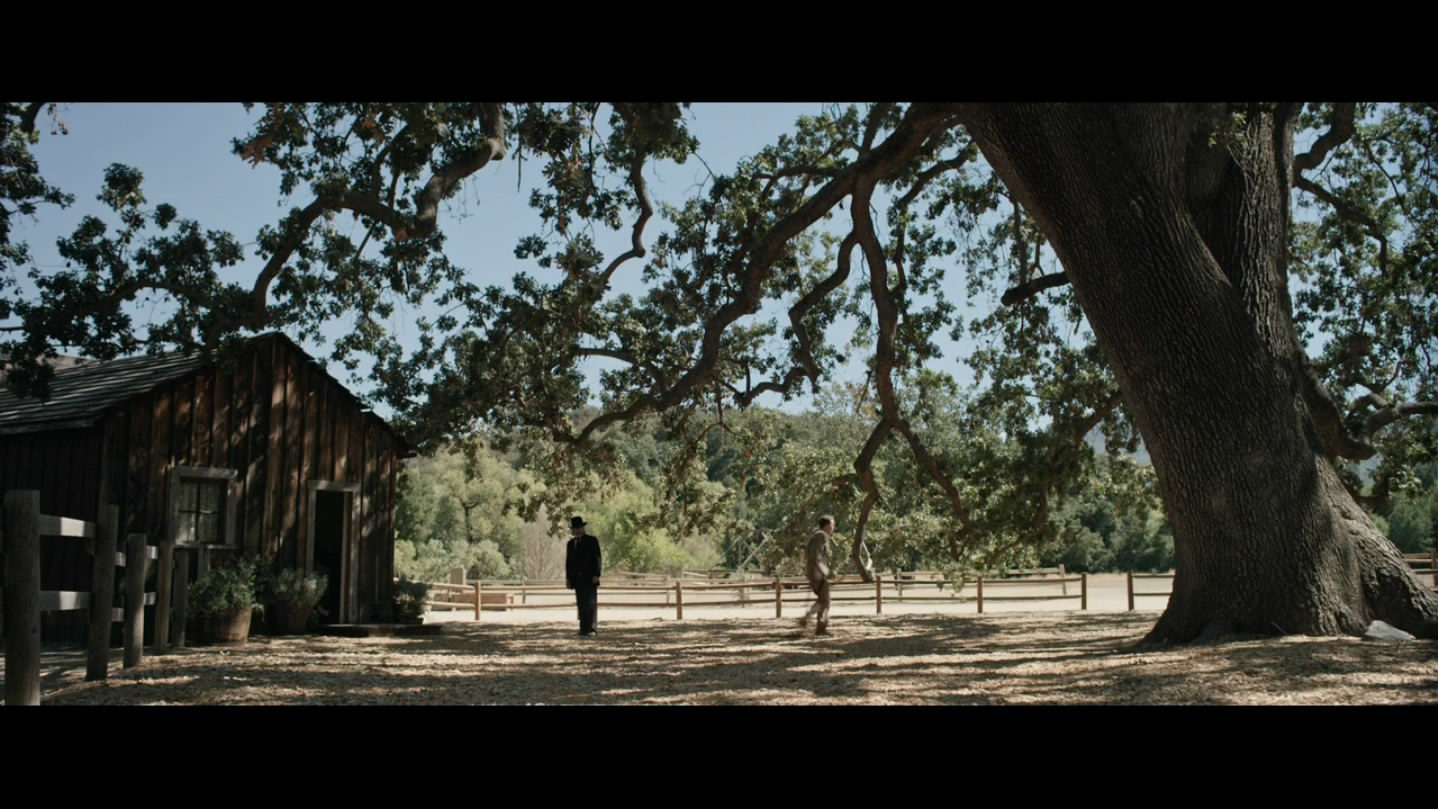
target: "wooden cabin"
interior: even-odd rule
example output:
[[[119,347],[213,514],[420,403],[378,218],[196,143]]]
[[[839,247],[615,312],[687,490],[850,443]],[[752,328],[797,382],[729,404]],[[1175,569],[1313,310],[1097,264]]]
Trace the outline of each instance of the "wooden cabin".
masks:
[[[237,356],[209,361],[179,354],[71,364],[57,368],[48,402],[22,398],[0,390],[0,491],[38,489],[43,513],[96,521],[102,503],[119,506],[121,536],[143,532],[151,545],[169,538],[196,551],[188,554],[194,573],[228,553],[260,554],[272,568],[295,567],[328,573],[329,585],[323,604],[328,622],[366,621],[392,597],[395,494],[400,460],[413,454],[404,440],[283,334],[271,333],[248,340]],[[91,555],[75,540],[42,539],[42,590],[90,590]],[[84,613],[47,613],[41,627],[45,640],[83,641],[87,630]]]

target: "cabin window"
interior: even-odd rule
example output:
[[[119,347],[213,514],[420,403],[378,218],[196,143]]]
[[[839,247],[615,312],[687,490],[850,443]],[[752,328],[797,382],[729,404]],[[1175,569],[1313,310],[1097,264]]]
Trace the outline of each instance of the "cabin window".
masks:
[[[233,545],[233,482],[238,475],[234,470],[197,467],[176,467],[171,478],[171,511],[173,538],[179,544],[196,544]]]
[[[184,543],[224,544],[223,511],[227,481],[217,480],[190,479],[181,481],[177,520],[177,542]]]

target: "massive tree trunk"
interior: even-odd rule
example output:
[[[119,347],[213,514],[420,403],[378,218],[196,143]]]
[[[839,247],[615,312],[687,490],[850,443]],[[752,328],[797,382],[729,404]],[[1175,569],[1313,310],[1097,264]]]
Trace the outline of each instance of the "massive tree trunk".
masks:
[[[1039,221],[1057,253],[1114,372],[1152,458],[1175,541],[1176,572],[1170,604],[1148,638],[1174,643],[1228,633],[1357,635],[1375,618],[1425,637],[1438,637],[1438,597],[1414,576],[1398,552],[1345,490],[1314,426],[1304,395],[1302,352],[1292,324],[1285,260],[1295,107],[1246,110],[1246,119],[1231,119],[1226,108],[1194,105],[1003,105],[963,108],[960,116],[1001,178]]]

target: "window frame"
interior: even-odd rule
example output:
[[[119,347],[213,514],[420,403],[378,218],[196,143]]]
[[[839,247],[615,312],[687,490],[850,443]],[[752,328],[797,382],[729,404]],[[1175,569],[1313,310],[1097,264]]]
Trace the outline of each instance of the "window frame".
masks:
[[[236,547],[236,541],[234,529],[238,471],[233,469],[210,467],[174,466],[171,470],[169,490],[169,505],[167,510],[168,524],[167,537],[178,547],[194,548],[201,547]],[[221,542],[179,542],[179,510],[181,489],[184,482],[200,482],[223,482],[220,506],[220,524]]]

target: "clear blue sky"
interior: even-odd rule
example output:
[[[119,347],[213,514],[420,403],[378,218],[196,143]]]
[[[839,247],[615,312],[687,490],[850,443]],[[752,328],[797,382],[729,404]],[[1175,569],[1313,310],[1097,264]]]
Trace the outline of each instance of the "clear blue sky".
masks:
[[[114,219],[96,199],[106,165],[125,163],[143,171],[148,205],[169,201],[183,218],[195,219],[205,228],[229,231],[252,249],[255,235],[263,225],[274,224],[290,206],[308,204],[308,189],[299,190],[295,199],[280,200],[277,169],[267,163],[254,167],[231,153],[231,140],[249,132],[260,110],[246,112],[240,104],[153,103],[63,104],[59,113],[69,134],[51,136],[48,117],[41,116],[42,136],[34,151],[44,178],[77,197],[75,205],[63,211],[43,205],[35,220],[20,218],[11,238],[29,243],[35,261],[43,270],[63,267],[54,240],[71,232],[82,216],[92,213],[111,223]],[[441,220],[451,258],[468,269],[476,284],[507,284],[517,272],[529,272],[544,280],[547,273],[532,262],[516,260],[512,251],[519,236],[539,231],[538,218],[527,205],[530,187],[541,178],[538,163],[526,160],[523,190],[517,188],[519,165],[508,158],[490,166],[468,180]],[[790,130],[797,116],[819,114],[824,105],[808,103],[696,103],[688,113],[691,130],[701,141],[700,155],[715,173],[730,173],[738,161]],[[684,165],[653,165],[645,172],[656,200],[678,203],[695,192],[708,173],[703,162],[692,160]],[[947,345],[942,367],[966,383],[972,377],[955,348]],[[393,324],[401,340],[415,337],[414,312],[398,314]],[[621,291],[638,292],[637,263],[623,269],[615,284]],[[607,256],[627,248],[628,230],[599,242]],[[252,258],[227,280],[249,282],[262,263]],[[664,224],[658,216],[646,229],[645,242],[651,245]],[[962,301],[961,274],[951,271],[952,299]],[[317,358],[328,354],[325,348],[307,346]],[[136,322],[143,327],[148,314],[137,310]],[[332,334],[342,334],[349,324],[336,323]],[[344,382],[343,369],[331,370]]]

